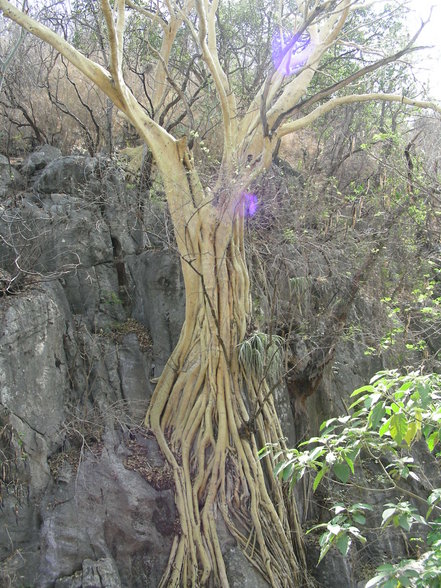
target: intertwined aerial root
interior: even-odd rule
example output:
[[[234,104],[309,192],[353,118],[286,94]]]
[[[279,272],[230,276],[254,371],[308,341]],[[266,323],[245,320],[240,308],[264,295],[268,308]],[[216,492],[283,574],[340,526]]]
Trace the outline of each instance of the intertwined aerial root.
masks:
[[[293,498],[287,494],[272,473],[273,465],[270,455],[259,461],[257,451],[267,443],[283,443],[283,436],[271,396],[262,382],[257,386],[253,378],[244,383],[238,360],[238,345],[245,335],[247,318],[249,314],[249,281],[243,258],[241,223],[232,224],[228,233],[216,222],[209,232],[206,219],[200,229],[187,237],[193,252],[183,264],[187,296],[186,319],[178,344],[168,362],[155,391],[146,419],[146,425],[154,433],[164,455],[173,469],[180,528],[175,537],[168,564],[160,586],[218,586],[225,588],[229,586],[218,530],[221,518],[245,555],[273,587],[305,586],[306,567],[299,523]],[[263,406],[251,432],[244,426],[250,418],[250,407]]]

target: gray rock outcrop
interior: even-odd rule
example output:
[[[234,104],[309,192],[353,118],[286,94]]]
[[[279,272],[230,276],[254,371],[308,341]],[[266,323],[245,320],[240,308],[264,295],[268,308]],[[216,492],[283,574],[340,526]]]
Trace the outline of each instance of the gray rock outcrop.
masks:
[[[141,439],[139,463],[130,460],[133,431],[138,431],[152,391],[151,377],[153,365],[162,366],[178,337],[184,309],[179,263],[168,254],[145,249],[136,210],[125,191],[122,176],[102,160],[80,157],[60,157],[58,150],[42,149],[25,160],[22,168],[31,181],[30,192],[21,194],[19,200],[7,193],[0,210],[0,227],[6,238],[0,245],[0,266],[7,277],[9,289],[0,300],[0,448],[4,457],[1,483],[0,576],[4,585],[63,586],[157,586],[169,554],[174,526],[174,501],[171,487],[162,488],[153,480],[163,466],[154,443]],[[152,337],[151,328],[161,328],[158,337]],[[162,254],[161,271],[155,269]],[[170,285],[164,283],[161,276],[166,275]],[[173,299],[166,299],[174,288]]]
[[[151,233],[146,202],[127,192],[123,174],[102,157],[62,156],[58,149],[44,146],[26,159],[20,169],[28,184],[26,192],[12,193],[17,178],[6,158],[0,158],[0,272],[0,586],[49,588],[157,588],[178,526],[174,501],[173,478],[154,441],[140,425],[153,391],[155,377],[159,376],[179,336],[184,316],[184,295],[179,260],[161,241],[161,229]],[[339,347],[333,367],[307,408],[309,424],[314,431],[323,419],[344,412],[343,394],[364,383],[382,365],[380,360],[367,359],[354,339]],[[327,588],[357,586],[356,568],[366,554],[399,556],[406,548],[401,539],[373,538],[370,546],[350,559],[331,552],[316,570],[317,547],[308,548],[308,561],[319,583]],[[255,571],[219,519],[218,531],[231,587],[266,588],[267,584]],[[274,392],[283,428],[292,444],[299,440],[286,390],[281,386]],[[305,501],[306,486],[297,491],[301,518],[325,519],[321,502]],[[418,459],[431,468],[430,456],[422,452]],[[306,348],[300,339],[295,350],[300,357]],[[360,311],[369,317],[369,307]]]
[[[21,166],[21,173],[29,177],[44,169],[48,164],[62,156],[61,150],[53,146],[45,144],[47,145],[42,145],[26,157]]]

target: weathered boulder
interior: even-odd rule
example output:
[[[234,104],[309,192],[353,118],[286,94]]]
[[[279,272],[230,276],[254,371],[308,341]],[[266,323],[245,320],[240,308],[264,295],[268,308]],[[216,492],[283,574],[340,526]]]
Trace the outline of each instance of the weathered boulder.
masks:
[[[0,576],[16,585],[22,585],[19,580],[23,563],[34,574],[39,561],[40,520],[38,503],[51,481],[48,458],[61,442],[65,412],[69,397],[69,381],[66,357],[63,342],[67,317],[61,287],[57,291],[43,287],[38,290],[30,290],[14,297],[5,296],[1,299],[0,314],[0,389],[1,429],[0,442],[2,469],[0,484],[2,523],[0,527],[0,558],[5,562],[0,572]]]
[[[29,291],[13,298],[6,298],[0,308],[2,318],[0,332],[0,399],[1,405],[34,432],[45,439],[49,445],[56,445],[59,430],[64,418],[64,410],[67,399],[66,392],[68,380],[68,370],[63,341],[63,336],[66,330],[67,308],[64,304],[62,292],[59,288],[57,297],[53,289],[42,288],[38,290]]]
[[[43,175],[37,180],[35,193],[21,194],[18,203],[11,199],[3,204],[0,216],[0,230],[6,239],[0,242],[0,266],[13,277],[15,290],[19,288],[22,282],[41,278],[46,279],[62,278],[67,297],[74,313],[87,316],[90,328],[96,325],[96,314],[100,315],[98,322],[105,322],[108,315],[112,320],[122,321],[125,315],[121,308],[122,302],[129,302],[128,286],[125,271],[125,257],[135,253],[142,247],[143,237],[138,225],[136,206],[131,204],[125,191],[121,175],[102,160],[81,157],[59,158],[43,170]],[[84,190],[76,192],[75,196],[60,192],[60,188],[53,176],[61,176],[78,187],[78,182],[82,182]],[[39,191],[43,185],[49,192]],[[73,187],[65,184],[67,191]]]
[[[82,586],[139,586],[156,587],[167,561],[174,532],[175,510],[172,483],[165,473],[165,467],[154,444],[148,442],[141,433],[124,438],[115,433],[107,432],[101,441],[89,446],[89,450],[78,449],[69,479],[65,473],[64,482],[58,479],[62,457],[53,461],[53,472],[56,482],[42,503],[41,556],[37,586],[50,586],[59,578],[71,575],[82,568]],[[100,565],[86,561],[101,559]],[[149,579],[147,583],[141,581],[141,577]]]
[[[75,329],[70,330],[65,340],[66,350],[72,376],[72,386],[87,402],[100,407],[110,418],[110,424],[116,415],[109,407],[118,406],[138,424],[144,415],[152,392],[152,386],[149,380],[152,363],[150,336],[142,325],[132,319],[112,323],[95,333],[89,331],[88,324],[77,319]],[[81,349],[81,357],[77,351]]]
[[[227,577],[228,577],[230,588],[269,588],[269,584],[265,581],[258,571],[250,564],[241,550],[237,545],[232,546],[224,552],[224,556],[226,564]]]
[[[40,146],[33,152],[26,157],[21,166],[21,173],[29,177],[45,168],[48,164],[62,156],[61,150],[53,146],[45,144]]]
[[[48,194],[55,193],[62,193],[73,194],[82,189],[89,183],[87,191],[90,194],[93,190],[97,188],[99,173],[99,163],[97,159],[78,155],[72,155],[70,156],[60,157],[52,161],[46,166],[34,185],[34,190],[38,193]],[[92,187],[90,184],[93,180],[95,180]]]
[[[354,576],[353,569],[347,558],[345,558],[336,550],[331,550],[326,557],[318,566],[317,564],[319,557],[319,549],[317,545],[317,541],[312,541],[308,543],[307,552],[307,556],[308,566],[311,570],[313,575],[319,586],[330,588],[355,588],[356,584],[356,580]]]
[[[121,583],[119,577],[118,571],[114,562],[111,558],[103,558],[97,561],[89,560],[84,560],[82,570],[82,588],[94,588],[99,585],[103,588],[121,588]]]

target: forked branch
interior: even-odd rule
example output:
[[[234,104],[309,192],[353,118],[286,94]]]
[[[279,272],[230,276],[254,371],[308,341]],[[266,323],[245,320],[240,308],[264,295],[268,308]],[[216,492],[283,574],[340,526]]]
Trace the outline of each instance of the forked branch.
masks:
[[[48,43],[67,59],[80,71],[90,79],[96,83],[98,87],[110,97],[117,107],[123,109],[123,105],[118,94],[112,84],[112,79],[109,73],[103,67],[86,57],[77,50],[63,38],[44,25],[35,20],[27,14],[16,8],[12,3],[5,0],[0,0],[0,9],[6,17],[11,19],[27,31]]]

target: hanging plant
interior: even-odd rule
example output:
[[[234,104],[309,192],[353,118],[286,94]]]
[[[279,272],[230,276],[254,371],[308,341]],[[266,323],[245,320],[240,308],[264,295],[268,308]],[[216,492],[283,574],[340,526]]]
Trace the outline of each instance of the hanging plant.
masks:
[[[256,330],[251,336],[239,344],[239,363],[247,379],[252,376],[259,380],[265,378],[270,382],[277,382],[280,378],[283,365],[283,351],[284,339],[277,335],[271,335]]]

